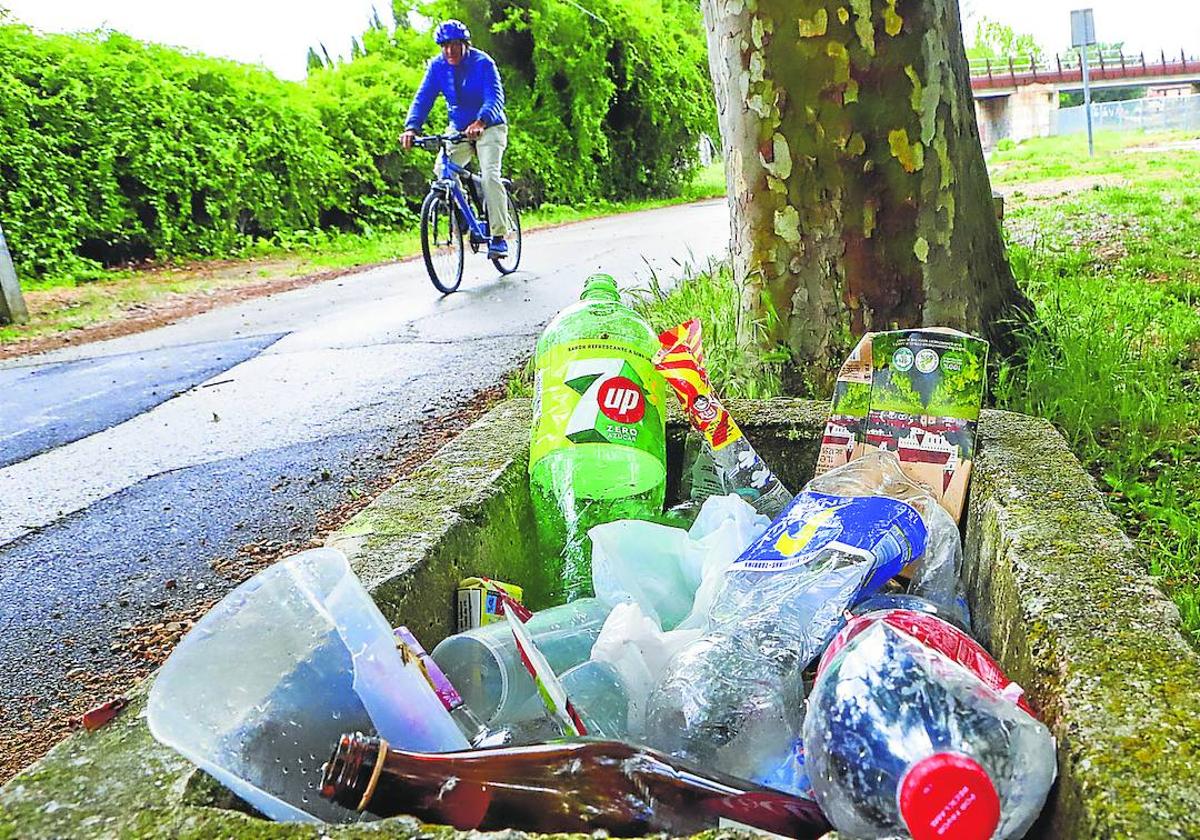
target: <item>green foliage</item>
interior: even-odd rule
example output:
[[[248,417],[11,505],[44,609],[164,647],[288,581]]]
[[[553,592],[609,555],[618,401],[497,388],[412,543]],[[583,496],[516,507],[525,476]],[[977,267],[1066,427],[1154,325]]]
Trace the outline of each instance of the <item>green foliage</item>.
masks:
[[[742,324],[747,315],[741,304],[742,291],[733,280],[731,267],[726,263],[711,263],[704,268],[686,267],[680,280],[667,289],[654,274],[649,288],[635,292],[635,307],[659,333],[695,317],[701,321],[703,347],[710,380],[718,396],[732,398],[766,398],[778,396],[782,391],[779,375],[781,359],[771,356],[755,356],[750,349],[739,344],[739,330],[754,332],[763,329],[761,324]]]
[[[986,59],[1022,61],[1026,62],[1043,60],[1045,56],[1044,51],[1031,34],[1015,32],[1012,27],[987,17],[981,17],[976,24],[974,44],[966,50],[969,59]]]
[[[0,24],[0,212],[20,274],[30,279],[94,272],[96,267],[152,258],[235,255],[260,242],[298,246],[337,232],[361,234],[413,223],[433,161],[427,152],[400,153],[397,141],[413,93],[436,46],[411,25],[409,0],[398,0],[394,33],[375,14],[353,46],[353,60],[335,64],[322,43],[308,51],[308,79],[302,84],[281,81],[263,69],[151,45],[108,31],[78,36],[40,36],[20,24]],[[695,172],[696,138],[715,123],[700,15],[693,1],[673,0],[593,2],[602,24],[564,0],[530,0],[502,5],[474,0],[473,17],[454,6],[454,15],[469,18],[479,44],[494,53],[506,83],[512,129],[506,167],[526,204],[551,200],[567,205],[676,194]],[[428,19],[452,6],[439,0],[418,6]],[[437,130],[446,119],[440,103],[429,124]]]
[[[1124,101],[1143,98],[1146,96],[1147,87],[1140,87],[1102,88],[1090,90],[1092,102],[1109,102]],[[1084,104],[1084,99],[1082,91],[1059,92],[1059,107],[1063,108],[1080,106]]]
[[[320,116],[298,86],[285,85],[263,70],[147,45],[116,33],[41,37],[15,24],[0,29],[0,137],[0,207],[20,269],[35,275],[67,267],[83,258],[110,260],[143,258],[155,253],[227,253],[249,235],[316,226],[323,208],[341,198],[338,155],[321,127]]]

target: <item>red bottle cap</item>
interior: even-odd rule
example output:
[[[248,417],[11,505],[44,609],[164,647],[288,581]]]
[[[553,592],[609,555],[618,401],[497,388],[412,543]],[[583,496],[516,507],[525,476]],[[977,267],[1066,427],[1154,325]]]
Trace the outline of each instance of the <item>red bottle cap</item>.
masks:
[[[1000,804],[997,792],[988,774],[979,763],[962,754],[943,752],[925,758],[912,765],[901,781],[898,797],[901,816],[914,840],[987,840],[994,835],[1000,819]]]

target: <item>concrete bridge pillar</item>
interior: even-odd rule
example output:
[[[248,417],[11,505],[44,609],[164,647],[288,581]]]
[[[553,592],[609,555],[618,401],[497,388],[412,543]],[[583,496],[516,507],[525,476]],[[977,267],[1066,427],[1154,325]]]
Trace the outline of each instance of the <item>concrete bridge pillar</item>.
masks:
[[[1032,84],[1019,87],[1013,93],[975,98],[975,110],[980,133],[981,143],[985,149],[992,149],[1001,139],[1011,139],[1017,142],[1033,137],[1048,136],[1052,131],[1052,115],[1058,104],[1058,93],[1052,86],[1043,84]]]
[[[1019,141],[1033,137],[1049,136],[1052,129],[1052,114],[1058,107],[1058,93],[1052,86],[1043,84],[1034,84],[1021,87],[1011,96],[1009,106],[1012,113],[1010,125],[1011,139]]]
[[[982,147],[986,150],[994,149],[999,140],[1008,136],[1009,130],[1009,95],[981,97],[974,100],[975,113]]]

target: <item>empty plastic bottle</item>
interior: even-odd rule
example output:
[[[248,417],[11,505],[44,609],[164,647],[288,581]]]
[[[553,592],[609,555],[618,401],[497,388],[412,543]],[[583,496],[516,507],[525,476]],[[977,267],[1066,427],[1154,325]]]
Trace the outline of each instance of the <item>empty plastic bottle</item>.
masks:
[[[648,700],[647,739],[652,746],[675,755],[751,779],[764,779],[786,760],[799,733],[803,690],[800,674],[842,624],[844,610],[875,591],[911,561],[931,553],[944,556],[944,562],[957,569],[961,550],[957,526],[932,495],[905,476],[894,453],[879,451],[816,478],[724,574],[723,585],[710,606],[705,635],[676,655]]]
[[[833,639],[822,655],[821,664],[822,669],[856,636],[877,622],[887,623],[967,669],[988,686],[1018,705],[1031,716],[1035,713],[1025,698],[1021,687],[1009,679],[994,658],[971,636],[961,628],[933,612],[921,608],[926,602],[914,596],[893,596],[891,600],[903,600],[904,606],[866,611],[852,617]],[[878,603],[885,599],[878,597],[867,601]]]
[[[916,840],[982,840],[1023,837],[1039,814],[1056,773],[1054,739],[1042,723],[965,668],[887,621],[874,621],[833,654],[822,658],[822,669],[811,694],[803,732],[807,768],[819,805],[841,833],[856,838],[912,837]]]
[[[551,603],[591,594],[590,544],[586,533],[592,526],[620,519],[643,519],[661,514],[665,492],[665,382],[651,362],[660,345],[657,336],[643,318],[621,303],[615,280],[608,275],[594,275],[587,280],[579,302],[564,309],[550,322],[538,340],[535,354],[534,413],[529,464],[531,492],[541,551],[548,565]]]

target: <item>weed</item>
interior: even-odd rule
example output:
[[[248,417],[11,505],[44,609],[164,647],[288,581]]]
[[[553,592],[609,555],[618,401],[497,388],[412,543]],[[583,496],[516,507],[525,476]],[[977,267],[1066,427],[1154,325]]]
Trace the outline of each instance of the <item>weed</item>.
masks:
[[[1023,364],[1001,366],[994,394],[999,406],[1050,418],[1106,493],[1107,503],[1145,552],[1150,573],[1158,578],[1180,608],[1186,630],[1200,643],[1200,443],[1194,440],[1200,421],[1200,208],[1193,186],[1200,177],[1200,150],[1130,151],[1131,147],[1195,140],[1197,135],[1177,132],[1169,135],[1098,135],[1096,158],[1081,157],[1073,147],[1078,138],[1051,138],[1026,142],[995,155],[999,183],[1023,184],[1041,179],[1095,174],[1120,175],[1120,181],[1060,195],[1050,202],[1030,199],[1014,203],[1007,224],[1015,231],[1037,231],[1010,243],[1010,263],[1036,308],[1036,318],[1022,331]]]

